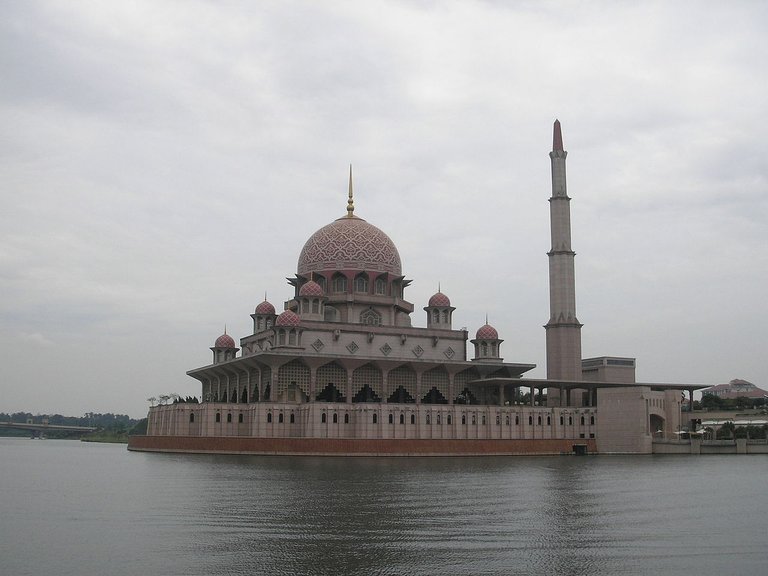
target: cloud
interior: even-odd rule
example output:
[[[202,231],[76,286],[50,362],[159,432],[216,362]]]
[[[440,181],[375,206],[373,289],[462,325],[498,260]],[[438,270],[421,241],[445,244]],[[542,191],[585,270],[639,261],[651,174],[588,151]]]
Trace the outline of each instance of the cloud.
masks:
[[[281,3],[139,2],[107,6],[95,2],[5,3],[0,8],[0,96],[2,207],[0,224],[0,344],[8,346],[22,335],[45,335],[3,366],[0,380],[8,410],[144,412],[146,398],[164,390],[194,395],[198,385],[183,372],[209,361],[207,349],[226,323],[235,337],[249,333],[251,312],[266,291],[277,306],[292,295],[284,279],[293,273],[301,246],[314,231],[345,212],[347,165],[354,163],[357,213],[389,234],[400,249],[417,326],[425,324],[421,308],[440,282],[456,307],[455,323],[475,331],[488,315],[503,337],[505,360],[538,363],[534,376],[543,376],[547,289],[549,158],[554,117],[563,122],[572,210],[579,318],[584,324],[584,353],[638,356],[638,375],[642,380],[725,382],[738,375],[758,383],[768,375],[760,360],[768,311],[760,303],[768,275],[766,146],[761,130],[768,119],[765,26],[767,8],[760,3],[608,3]],[[6,385],[28,381],[32,364],[35,386]]]

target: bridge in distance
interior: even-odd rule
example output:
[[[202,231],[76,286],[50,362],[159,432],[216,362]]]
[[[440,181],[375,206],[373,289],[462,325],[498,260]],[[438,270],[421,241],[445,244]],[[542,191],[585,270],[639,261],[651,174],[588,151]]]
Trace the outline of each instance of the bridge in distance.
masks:
[[[46,422],[40,423],[29,422],[25,423],[5,422],[0,422],[0,428],[27,430],[37,434],[42,434],[53,431],[60,432],[87,433],[95,431],[97,427],[83,426],[71,426],[50,424]]]

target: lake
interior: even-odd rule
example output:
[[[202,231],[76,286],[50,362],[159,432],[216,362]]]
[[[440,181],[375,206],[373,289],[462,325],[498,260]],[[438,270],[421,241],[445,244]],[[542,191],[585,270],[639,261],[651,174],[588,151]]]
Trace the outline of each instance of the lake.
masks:
[[[9,575],[44,574],[177,575],[328,574],[393,575],[411,574],[650,575],[755,575],[768,573],[768,456],[654,456],[387,458],[273,457],[131,453],[123,446],[59,440],[0,439],[0,573]]]

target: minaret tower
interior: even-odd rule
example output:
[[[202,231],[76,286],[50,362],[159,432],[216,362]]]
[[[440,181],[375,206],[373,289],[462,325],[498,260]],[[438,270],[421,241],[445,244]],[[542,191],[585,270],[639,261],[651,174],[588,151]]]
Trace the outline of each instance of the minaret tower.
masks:
[[[551,249],[548,253],[549,262],[550,312],[549,322],[545,325],[546,334],[547,379],[581,380],[581,325],[576,317],[575,302],[574,253],[571,246],[570,199],[567,194],[566,181],[566,159],[567,153],[563,148],[563,143],[560,123],[557,119],[554,124],[553,148],[549,155],[551,159],[552,183],[552,195],[550,199],[551,241]],[[556,399],[548,396],[549,405],[557,405]],[[567,403],[565,398],[561,397],[561,406]]]

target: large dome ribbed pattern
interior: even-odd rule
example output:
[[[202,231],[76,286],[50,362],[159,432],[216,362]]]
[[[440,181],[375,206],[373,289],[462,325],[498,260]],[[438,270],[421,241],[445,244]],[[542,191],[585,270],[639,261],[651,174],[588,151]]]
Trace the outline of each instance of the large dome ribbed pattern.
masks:
[[[378,272],[387,272],[397,276],[401,276],[401,260],[397,249],[393,242],[382,230],[355,216],[340,218],[315,232],[304,245],[298,261],[298,274],[305,275],[315,272],[334,270],[360,270]]]

